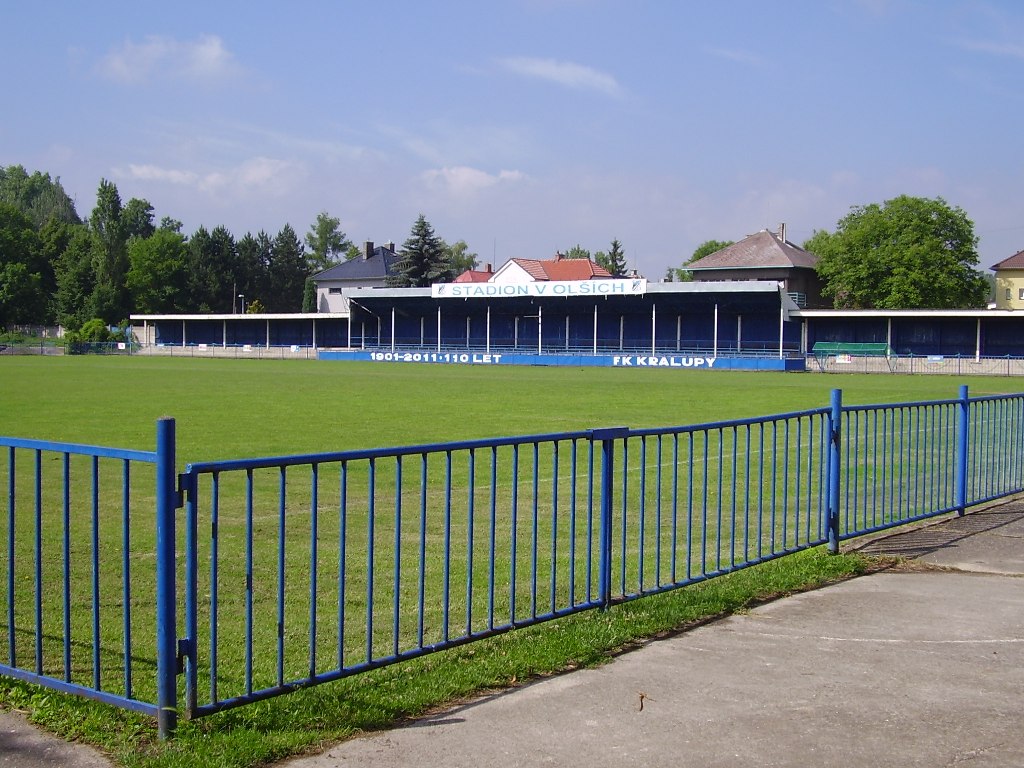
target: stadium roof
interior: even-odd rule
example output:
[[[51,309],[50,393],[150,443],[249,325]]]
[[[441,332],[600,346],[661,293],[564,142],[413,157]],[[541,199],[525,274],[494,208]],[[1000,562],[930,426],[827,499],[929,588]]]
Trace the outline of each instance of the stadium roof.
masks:
[[[577,311],[589,311],[595,306],[604,307],[626,314],[635,312],[650,313],[654,308],[658,312],[703,310],[712,311],[714,306],[751,311],[778,311],[781,307],[788,313],[796,310],[796,306],[775,281],[724,281],[647,283],[646,294],[632,295],[584,296],[580,295],[534,296],[502,296],[455,298],[432,298],[430,288],[360,288],[344,290],[354,310],[358,308],[378,316],[388,315],[392,310],[400,314],[419,316],[435,315],[440,307],[442,313],[472,314],[481,312],[488,308],[498,312],[521,313],[535,307],[565,308],[567,302]]]

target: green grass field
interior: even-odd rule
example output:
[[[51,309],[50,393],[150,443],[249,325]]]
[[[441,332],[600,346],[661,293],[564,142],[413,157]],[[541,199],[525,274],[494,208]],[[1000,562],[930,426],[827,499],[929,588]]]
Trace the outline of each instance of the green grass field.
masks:
[[[153,448],[156,418],[172,415],[177,421],[179,471],[186,462],[441,442],[457,439],[576,430],[611,425],[645,427],[689,424],[827,406],[831,388],[842,387],[846,404],[953,398],[961,381],[950,378],[655,370],[519,368],[160,358],[10,358],[0,359],[0,435],[143,449]],[[184,725],[172,744],[156,744],[150,721],[101,706],[0,682],[8,706],[25,706],[56,731],[98,743],[125,765],[251,765],[409,716],[449,699],[549,671],[600,661],[610,649],[704,616],[737,609],[757,599],[856,572],[863,564],[854,557],[829,558],[814,550],[681,591],[515,633],[352,679],[293,694]],[[104,625],[105,670],[116,675],[120,634]],[[972,394],[1009,391],[1009,379],[972,380]],[[87,603],[89,575],[84,569],[74,577],[75,602]],[[104,574],[103,594],[118,594],[122,576],[116,569]],[[241,604],[226,598],[221,608],[226,624],[237,620]],[[258,631],[272,638],[273,615],[258,614]],[[147,606],[144,597],[132,615],[145,635]],[[104,527],[100,534],[103,548],[117,548],[116,536]],[[301,574],[288,585],[299,596],[309,588]],[[45,535],[58,538],[60,524],[55,517]],[[88,524],[78,521],[74,536],[89,536]],[[138,531],[140,551],[146,551],[148,530]],[[82,649],[74,664],[87,666],[87,649]],[[301,627],[301,617],[289,617],[289,627]],[[385,549],[381,556],[384,571],[390,566]]]
[[[636,427],[688,424],[827,406],[831,388],[842,388],[846,404],[954,398],[962,380],[944,376],[842,375],[705,371],[446,366],[400,364],[158,358],[154,357],[11,357],[0,359],[0,435],[145,449],[153,447],[156,420],[164,415],[176,418],[180,461],[186,461],[387,446],[622,425]],[[1012,391],[1012,378],[975,378],[972,394]]]

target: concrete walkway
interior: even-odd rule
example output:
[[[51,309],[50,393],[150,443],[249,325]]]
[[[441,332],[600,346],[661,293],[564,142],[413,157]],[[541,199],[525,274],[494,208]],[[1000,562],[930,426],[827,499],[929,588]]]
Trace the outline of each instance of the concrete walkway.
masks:
[[[646,646],[595,669],[577,671],[470,701],[396,729],[349,740],[319,755],[286,760],[278,768],[521,766],[545,764],[589,766],[811,766],[852,768],[957,766],[1018,768],[1024,765],[1024,578],[1024,500],[1016,500],[959,518],[882,537],[859,547],[870,554],[898,554],[914,559],[909,565],[783,599]],[[16,715],[0,714],[0,766],[108,766],[96,752],[42,735]]]
[[[0,768],[60,768],[66,766],[72,768],[105,768],[114,765],[98,751],[88,746],[66,742],[34,727],[18,712],[0,712]]]

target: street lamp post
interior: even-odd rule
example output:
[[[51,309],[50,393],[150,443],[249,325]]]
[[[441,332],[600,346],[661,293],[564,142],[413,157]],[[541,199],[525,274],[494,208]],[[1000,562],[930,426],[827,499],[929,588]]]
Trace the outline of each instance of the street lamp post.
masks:
[[[245,313],[245,298],[244,294],[238,294],[238,298],[240,301],[240,313],[243,314]]]

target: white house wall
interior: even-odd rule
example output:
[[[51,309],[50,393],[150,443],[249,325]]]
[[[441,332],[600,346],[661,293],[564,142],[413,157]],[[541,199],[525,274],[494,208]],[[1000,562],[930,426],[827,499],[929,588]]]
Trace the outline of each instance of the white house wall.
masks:
[[[534,282],[534,279],[528,272],[515,262],[510,260],[496,271],[488,282],[498,284],[518,284]]]

